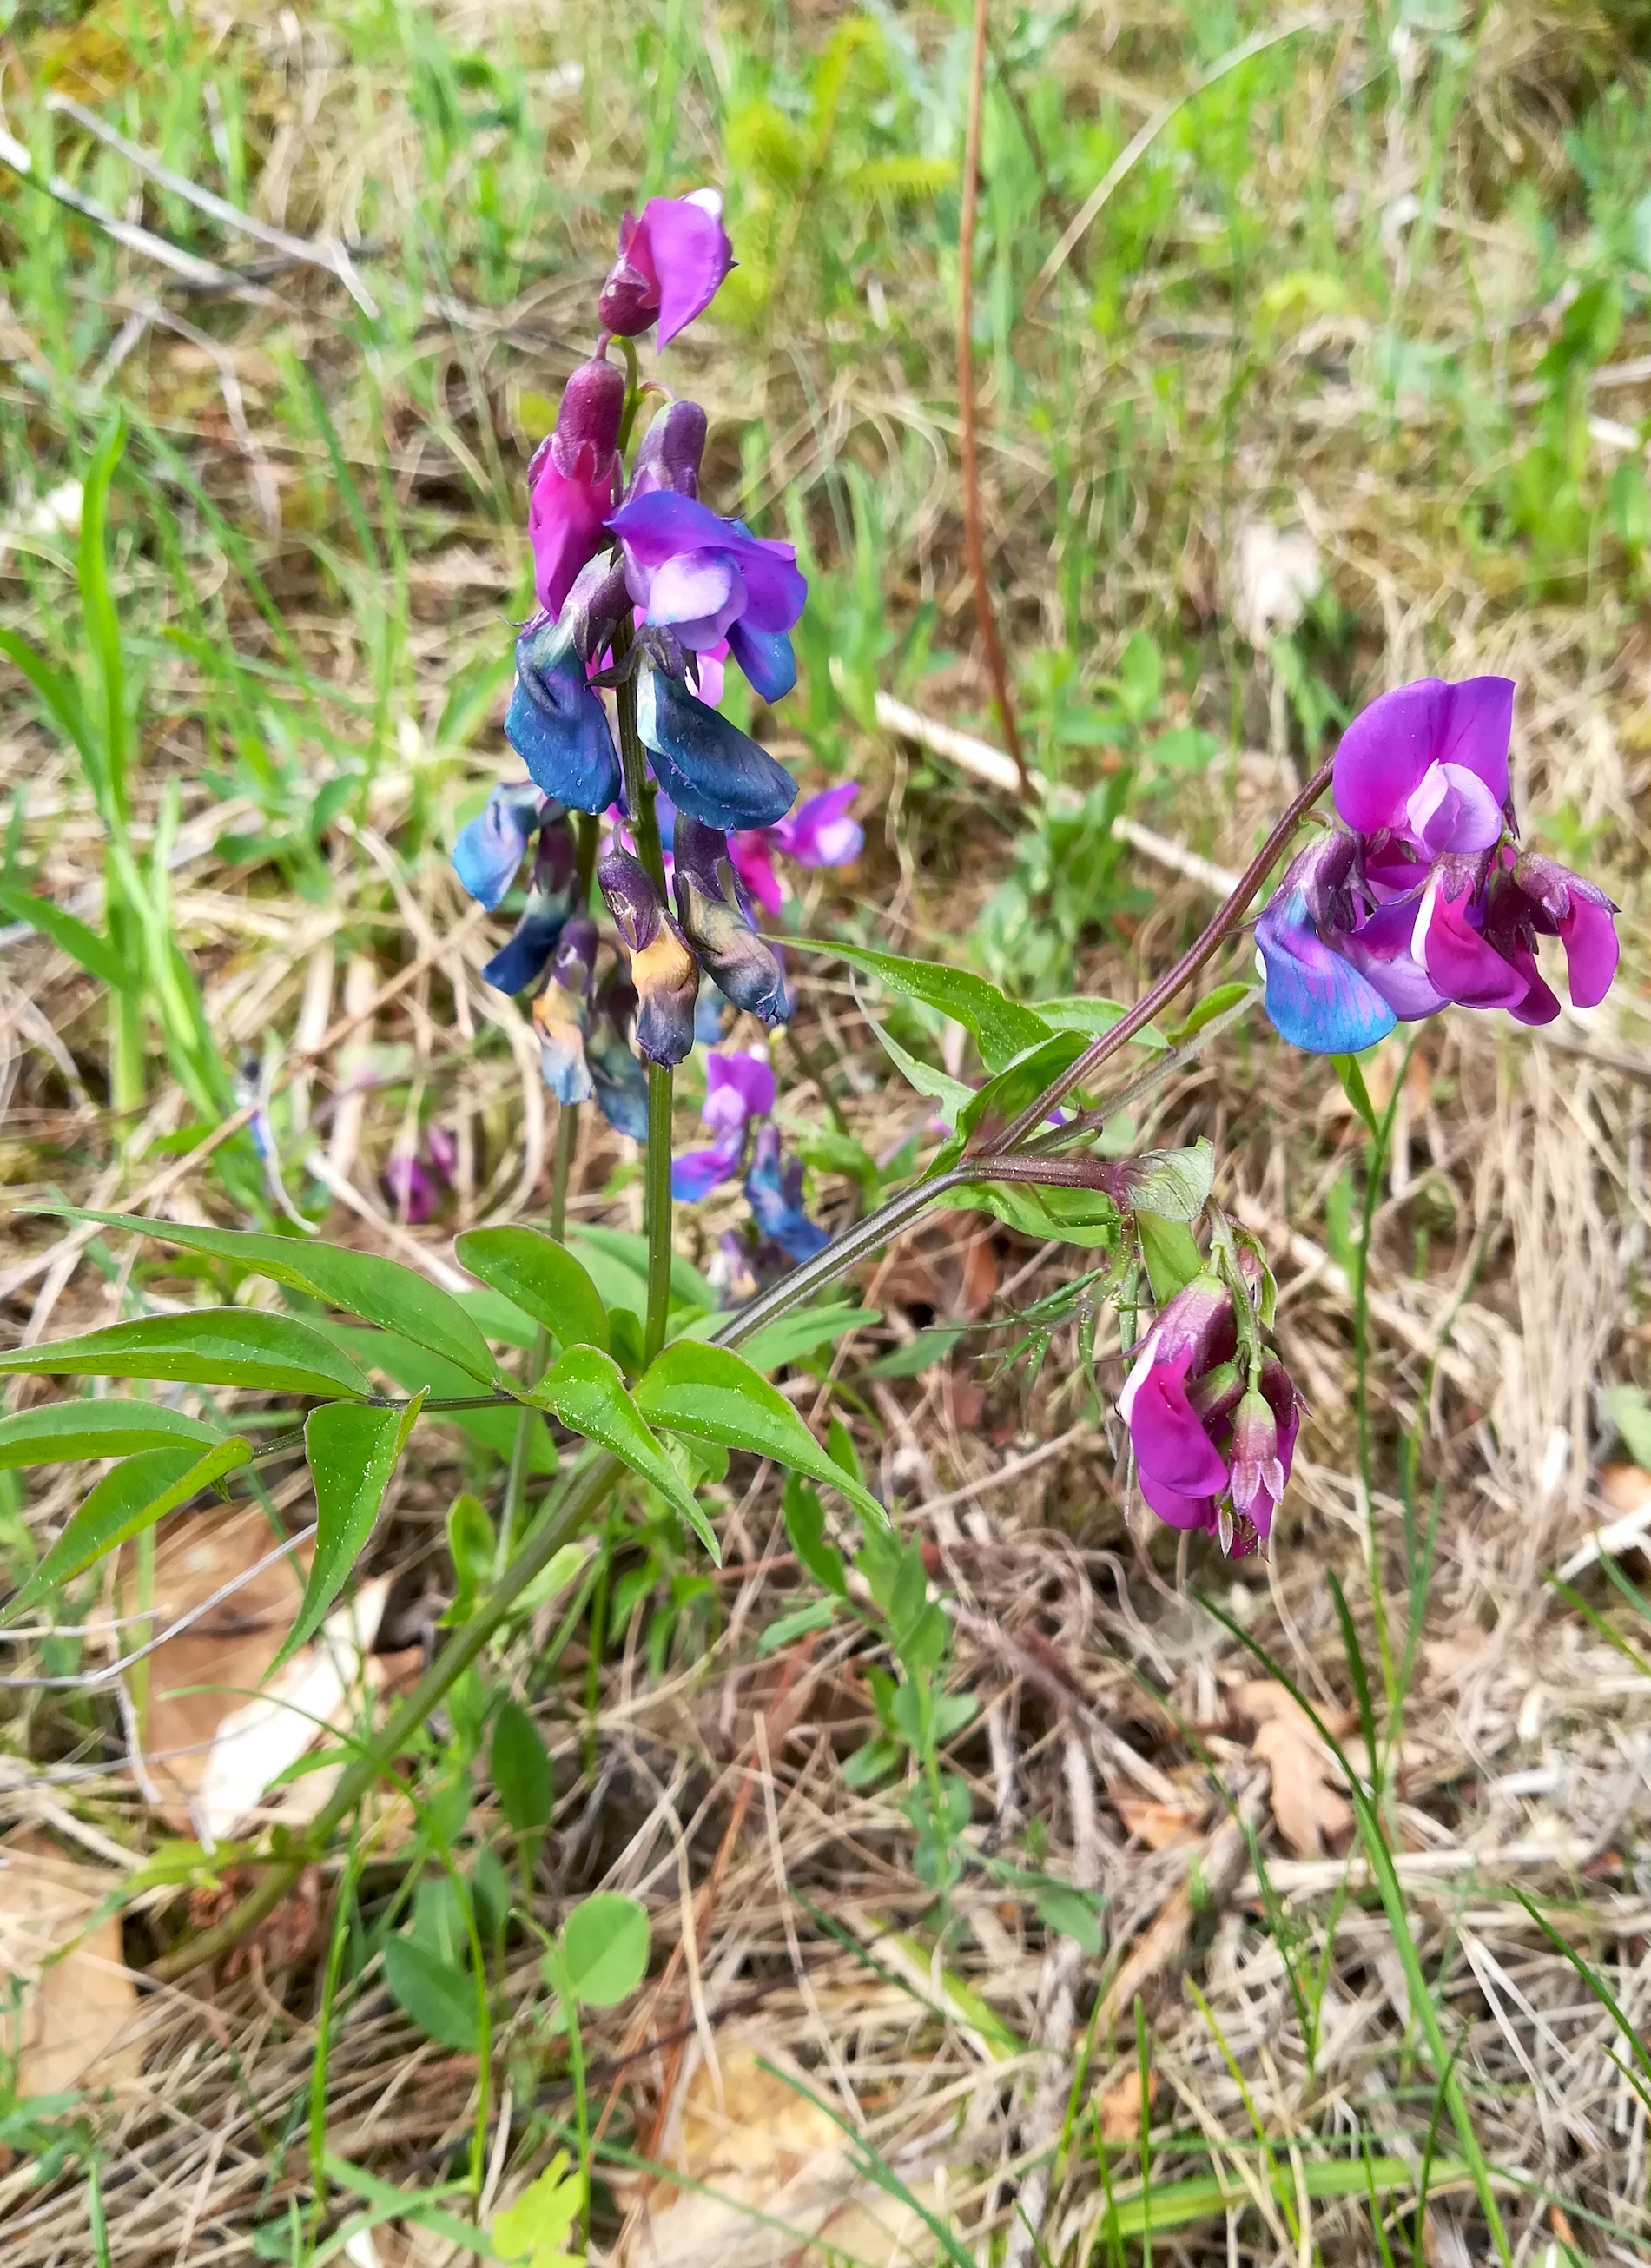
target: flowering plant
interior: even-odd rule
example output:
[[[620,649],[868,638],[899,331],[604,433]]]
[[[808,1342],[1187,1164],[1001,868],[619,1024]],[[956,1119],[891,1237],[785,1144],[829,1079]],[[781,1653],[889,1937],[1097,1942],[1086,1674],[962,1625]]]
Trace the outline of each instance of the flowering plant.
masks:
[[[302,1845],[274,1854],[251,1898],[187,1953],[205,1959],[264,1912],[602,1508],[627,1472],[715,1553],[699,1484],[734,1447],[836,1491],[879,1538],[887,1515],[851,1462],[824,1449],[750,1351],[937,1203],[987,1206],[1046,1236],[1093,1248],[1127,1366],[1114,1409],[1146,1505],[1166,1525],[1236,1556],[1273,1546],[1297,1445],[1302,1403],[1270,1341],[1274,1289],[1263,1252],[1214,1201],[1210,1146],[1118,1158],[1096,1136],[1204,1041],[1200,1011],[1170,1046],[1153,1022],[1231,938],[1327,785],[1339,821],[1295,854],[1254,926],[1266,1012],[1286,1041],[1343,1057],[1446,1007],[1500,1008],[1530,1024],[1560,1012],[1538,953],[1557,939],[1574,1005],[1597,1004],[1616,971],[1615,908],[1596,884],[1521,846],[1510,793],[1511,682],[1420,681],[1373,702],[1275,825],[1210,924],[1166,976],[1126,1012],[1086,1001],[1016,1002],[972,971],[789,936],[786,951],[829,951],[967,1028],[980,1049],[983,1083],[924,1074],[950,1138],[918,1176],[833,1233],[805,1206],[803,1160],[786,1150],[766,1043],[723,1044],[730,1014],[772,1032],[793,1013],[786,961],[759,924],[783,905],[783,867],[845,865],[862,848],[848,781],[804,799],[778,758],[718,706],[730,664],[765,704],[781,701],[796,680],[790,637],[808,595],[792,547],[718,513],[701,492],[708,416],[640,372],[635,341],[653,326],[664,349],[710,304],[733,258],[715,194],[703,190],[628,214],[598,305],[595,350],[569,378],[553,432],[529,466],[527,524],[537,608],[520,630],[504,734],[526,772],[497,786],[454,844],[454,871],[482,909],[501,909],[532,854],[521,911],[482,973],[503,991],[530,996],[546,1082],[560,1109],[548,1233],[513,1222],[465,1233],[459,1261],[538,1329],[525,1369],[507,1373],[471,1303],[400,1263],[317,1241],[106,1215],[91,1216],[257,1273],[382,1330],[437,1368],[407,1398],[374,1391],[371,1353],[298,1319],[240,1305],[151,1314],[75,1339],[0,1354],[0,1372],[231,1382],[312,1404],[288,1432],[252,1439],[158,1405],[108,1400],[14,1416],[6,1454],[117,1459],[10,1605],[15,1616],[225,1475],[275,1456],[307,1455],[318,1500],[314,1558],[289,1652],[318,1630],[362,1550],[408,1432],[425,1410],[510,1412],[515,1432],[490,1584],[373,1743],[343,1771]],[[587,1101],[642,1149],[646,1281],[641,1315],[604,1292],[563,1235],[577,1113]],[[673,1252],[673,1203],[700,1203],[738,1181],[750,1219],[724,1234],[708,1285]],[[429,1211],[450,1161],[436,1138],[393,1160],[389,1186],[408,1219]],[[702,1120],[709,1142],[673,1157],[674,1072],[707,1042]],[[538,1507],[525,1502],[533,1450],[547,1418],[582,1448]],[[795,1535],[803,1562],[840,1587],[841,1565],[810,1513]],[[1098,1084],[1112,1058],[1137,1038],[1160,1053],[1119,1093]]]

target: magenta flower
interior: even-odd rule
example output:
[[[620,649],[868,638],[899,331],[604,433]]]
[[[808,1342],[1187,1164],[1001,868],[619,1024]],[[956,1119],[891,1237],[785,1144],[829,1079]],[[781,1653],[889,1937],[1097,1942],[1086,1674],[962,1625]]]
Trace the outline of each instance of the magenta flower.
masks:
[[[1264,1545],[1289,1470],[1298,1419],[1295,1392],[1280,1364],[1266,1359],[1247,1392],[1236,1358],[1239,1351],[1233,1293],[1217,1277],[1200,1274],[1170,1300],[1142,1341],[1116,1406],[1130,1433],[1141,1492],[1150,1508],[1170,1527],[1214,1532],[1229,1556],[1242,1556]]]
[[[1508,747],[1514,686],[1505,678],[1482,678],[1455,685],[1428,679],[1384,696],[1354,721],[1339,745],[1332,770],[1336,808],[1350,831],[1322,838],[1293,860],[1255,931],[1268,1014],[1285,1038],[1316,1052],[1356,1051],[1384,1035],[1398,1020],[1420,1020],[1447,1005],[1504,1009],[1528,1024],[1550,1021],[1560,1005],[1537,966],[1537,938],[1555,935],[1565,946],[1573,1003],[1595,1005],[1609,987],[1618,959],[1612,903],[1599,888],[1553,863],[1519,852],[1508,809]]]
[[[527,472],[530,492],[529,529],[539,602],[554,621],[581,570],[604,547],[605,525],[619,494],[620,462],[617,446],[626,392],[625,373],[600,355],[572,372],[564,391],[554,433],[538,449]]]
[[[679,1201],[698,1202],[712,1189],[738,1173],[744,1156],[747,1129],[752,1121],[765,1119],[772,1114],[776,1098],[775,1081],[765,1052],[749,1051],[708,1052],[706,1059],[707,1091],[701,1120],[717,1138],[707,1149],[680,1153],[672,1162],[671,1193]]]
[[[650,198],[639,219],[627,211],[620,225],[619,256],[604,285],[598,304],[598,317],[605,328],[617,335],[635,336],[658,319],[658,346],[662,349],[708,306],[734,263],[731,244],[723,225],[721,194],[708,187],[677,199]]]

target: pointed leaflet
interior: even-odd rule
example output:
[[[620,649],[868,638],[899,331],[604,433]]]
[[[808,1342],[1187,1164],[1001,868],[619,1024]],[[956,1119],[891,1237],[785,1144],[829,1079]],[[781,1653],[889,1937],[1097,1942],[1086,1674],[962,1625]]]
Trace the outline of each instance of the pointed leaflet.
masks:
[[[455,1249],[462,1265],[549,1330],[564,1346],[582,1343],[606,1351],[609,1344],[607,1312],[587,1269],[554,1237],[523,1224],[468,1231],[456,1238]]]
[[[236,1435],[202,1451],[188,1441],[149,1448],[126,1459],[100,1479],[65,1527],[53,1547],[0,1616],[0,1623],[10,1621],[117,1546],[150,1527],[198,1492],[250,1460],[253,1452],[247,1440]]]
[[[664,1351],[636,1384],[636,1406],[649,1422],[768,1458],[840,1491],[874,1527],[887,1528],[887,1514],[868,1491],[841,1469],[815,1440],[789,1403],[745,1359],[725,1348],[679,1341]]]
[[[273,1666],[278,1667],[313,1634],[347,1579],[368,1538],[399,1457],[426,1398],[422,1391],[402,1409],[363,1408],[345,1403],[327,1404],[311,1412],[305,1426],[305,1448],[316,1493],[317,1534],[313,1560],[298,1615]]]
[[[716,1564],[721,1565],[720,1547],[706,1515],[639,1411],[615,1363],[604,1351],[586,1345],[567,1348],[530,1399],[541,1402],[569,1427],[616,1455],[661,1492],[694,1528]]]
[[[177,1314],[143,1317],[77,1337],[0,1355],[0,1373],[144,1378],[363,1400],[371,1391],[368,1380],[354,1363],[319,1331],[291,1318],[239,1308],[207,1308]]]
[[[787,937],[786,946],[829,954],[877,978],[886,990],[920,1000],[972,1031],[988,1071],[1002,1071],[1017,1054],[1050,1038],[1053,1027],[1031,1009],[1012,1000],[985,978],[971,972],[841,943]]]
[[[0,909],[40,933],[93,976],[114,987],[123,987],[138,982],[138,972],[126,965],[107,939],[57,905],[13,884],[0,884]]]
[[[481,1332],[454,1297],[408,1267],[372,1255],[288,1237],[150,1220],[131,1215],[75,1211],[70,1217],[148,1235],[189,1250],[227,1259],[253,1273],[308,1293],[327,1305],[378,1323],[447,1359],[473,1377],[492,1385],[500,1375]]]
[[[137,1401],[73,1399],[46,1404],[0,1419],[0,1469],[120,1456],[167,1444],[194,1444],[199,1451],[223,1439],[220,1431],[172,1410]]]

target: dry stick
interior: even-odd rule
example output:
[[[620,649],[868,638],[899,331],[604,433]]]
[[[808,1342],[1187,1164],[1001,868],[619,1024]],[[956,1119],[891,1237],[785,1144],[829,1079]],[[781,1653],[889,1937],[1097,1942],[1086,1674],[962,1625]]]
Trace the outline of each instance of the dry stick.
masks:
[[[1086,1083],[1101,1064],[1146,1025],[1206,963],[1240,922],[1246,909],[1303,816],[1331,782],[1333,760],[1327,760],[1288,806],[1237,882],[1236,887],[1186,953],[1149,992],[1095,1042],[979,1154],[996,1160],[1037,1132],[1051,1111],[1077,1087]]]
[[[980,520],[972,338],[972,269],[977,208],[988,0],[975,0],[958,249],[959,261],[957,368],[965,548],[972,580],[977,625],[993,686],[994,701],[1024,793],[1031,793],[1031,784],[1019,737],[989,587]]]
[[[260,1100],[242,1107],[224,1121],[190,1151],[146,1182],[129,1201],[135,1208],[157,1203],[200,1164],[246,1127],[267,1101],[283,1090],[302,1069],[326,1057],[342,1040],[444,958],[484,917],[486,908],[473,905],[455,930],[390,980],[363,1009],[349,1012],[333,1024],[315,1047],[293,1054]],[[71,1252],[78,1251],[100,1233],[98,1224],[84,1224],[8,1273],[0,1282],[0,1303]]]

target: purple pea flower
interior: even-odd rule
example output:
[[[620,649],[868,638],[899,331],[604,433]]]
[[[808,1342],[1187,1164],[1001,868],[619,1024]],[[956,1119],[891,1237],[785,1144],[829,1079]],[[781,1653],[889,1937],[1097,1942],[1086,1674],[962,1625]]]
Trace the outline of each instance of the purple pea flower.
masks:
[[[1280,1364],[1266,1359],[1248,1390],[1240,1369],[1233,1292],[1218,1278],[1207,1272],[1195,1278],[1169,1301],[1141,1344],[1116,1406],[1130,1433],[1141,1491],[1149,1507],[1170,1527],[1215,1533],[1229,1556],[1242,1556],[1266,1544],[1275,1505],[1288,1479],[1298,1420],[1295,1392]]]
[[[660,486],[628,500],[611,515],[606,525],[622,546],[629,589],[649,627],[669,629],[688,652],[708,651],[726,637],[734,657],[763,698],[776,701],[795,684],[796,669],[788,633],[802,613],[807,587],[790,543],[756,537],[739,521],[721,518],[693,497]]]
[[[481,973],[486,983],[514,995],[538,983],[565,927],[578,906],[577,845],[564,816],[541,825],[532,877],[524,911],[510,939],[485,965]]]
[[[1560,1005],[1537,967],[1536,939],[1555,935],[1564,944],[1574,1004],[1596,1005],[1613,977],[1618,955],[1611,902],[1596,885],[1517,849],[1508,813],[1508,748],[1514,688],[1510,680],[1487,677],[1455,684],[1428,679],[1385,695],[1355,719],[1341,740],[1332,769],[1336,807],[1347,829],[1312,845],[1292,862],[1256,928],[1268,1014],[1284,1037],[1315,1052],[1347,1052],[1372,1044],[1401,1019],[1413,1021],[1447,1005],[1504,1009],[1528,1024],[1551,1021]]]
[[[387,1161],[382,1177],[384,1188],[401,1217],[413,1226],[421,1226],[431,1219],[438,1207],[441,1189],[451,1183],[458,1161],[457,1144],[448,1130],[432,1125],[425,1130],[422,1159],[416,1149],[398,1149]]]
[[[744,1156],[747,1130],[752,1121],[766,1119],[772,1114],[777,1096],[774,1074],[763,1051],[708,1052],[706,1061],[707,1089],[701,1122],[714,1132],[716,1140],[707,1149],[683,1152],[672,1160],[672,1196],[681,1202],[700,1202],[712,1189],[737,1174]]]
[[[539,448],[529,468],[530,509],[528,523],[539,602],[554,621],[581,571],[603,545],[605,521],[619,491],[620,462],[617,447],[626,392],[625,374],[600,355],[573,372],[564,390],[554,432]]]
[[[497,907],[517,878],[531,837],[542,819],[561,815],[532,781],[497,785],[492,792],[483,812],[461,830],[455,843],[451,864],[467,894],[490,911]]]
[[[650,198],[639,219],[627,211],[620,225],[619,256],[604,285],[598,304],[598,318],[605,328],[616,335],[634,337],[658,319],[658,345],[662,349],[708,306],[734,263],[731,244],[723,225],[721,194],[708,187],[677,199]]]
[[[858,783],[844,782],[807,799],[768,828],[739,832],[730,838],[730,856],[750,896],[772,917],[778,915],[784,902],[784,890],[772,860],[775,851],[809,868],[851,864],[863,848],[864,830],[848,814],[859,792]]]
[[[800,1158],[782,1159],[779,1130],[769,1121],[759,1127],[745,1186],[745,1194],[761,1238],[794,1263],[801,1264],[815,1257],[830,1241],[828,1232],[808,1217],[803,1207],[803,1166]]]

